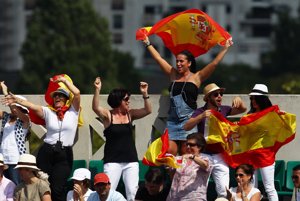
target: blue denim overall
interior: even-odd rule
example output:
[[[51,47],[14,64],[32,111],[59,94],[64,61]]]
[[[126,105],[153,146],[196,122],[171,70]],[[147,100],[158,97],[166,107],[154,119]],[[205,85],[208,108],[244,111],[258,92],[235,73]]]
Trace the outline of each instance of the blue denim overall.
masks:
[[[167,121],[167,126],[170,140],[186,140],[187,135],[194,133],[198,131],[196,126],[192,129],[188,131],[185,131],[184,128],[185,123],[189,120],[192,115],[194,111],[194,110],[187,105],[185,101],[187,98],[184,89],[186,83],[185,81],[181,91],[180,95],[173,96],[173,89],[175,82],[176,81],[174,81],[171,88],[170,95],[170,106],[169,113]]]

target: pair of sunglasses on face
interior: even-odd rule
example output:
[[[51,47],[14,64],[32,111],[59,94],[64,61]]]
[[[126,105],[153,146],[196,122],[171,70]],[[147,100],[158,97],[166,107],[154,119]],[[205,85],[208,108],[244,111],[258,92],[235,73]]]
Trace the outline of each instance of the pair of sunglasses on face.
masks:
[[[186,143],[187,148],[189,146],[190,147],[194,147],[198,145],[195,143]]]
[[[223,96],[223,92],[215,92],[211,94],[213,95],[212,96],[216,98],[217,97],[220,95],[222,97]]]

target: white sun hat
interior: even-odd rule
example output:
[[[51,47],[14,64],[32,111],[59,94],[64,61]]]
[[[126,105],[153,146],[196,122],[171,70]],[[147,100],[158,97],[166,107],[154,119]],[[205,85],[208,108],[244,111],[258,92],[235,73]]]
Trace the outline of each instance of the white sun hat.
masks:
[[[268,87],[266,85],[262,84],[255,84],[255,85],[249,94],[251,96],[268,96]]]
[[[37,167],[36,162],[36,157],[30,154],[22,154],[19,158],[19,160],[16,167],[15,168],[15,169],[22,168],[27,168],[39,171],[40,169]]]
[[[17,103],[14,104],[14,105],[23,109],[27,111],[28,114],[29,112],[29,110],[25,107]],[[28,100],[23,96],[19,95],[15,95],[15,97],[16,97],[23,100]]]

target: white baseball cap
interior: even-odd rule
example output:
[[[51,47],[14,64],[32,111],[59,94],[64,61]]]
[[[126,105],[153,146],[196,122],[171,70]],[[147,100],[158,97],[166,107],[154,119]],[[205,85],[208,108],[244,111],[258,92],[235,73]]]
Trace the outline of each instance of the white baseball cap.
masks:
[[[73,177],[71,179],[79,181],[82,181],[86,179],[90,180],[91,178],[91,173],[88,169],[84,168],[79,168],[75,170],[73,174]]]

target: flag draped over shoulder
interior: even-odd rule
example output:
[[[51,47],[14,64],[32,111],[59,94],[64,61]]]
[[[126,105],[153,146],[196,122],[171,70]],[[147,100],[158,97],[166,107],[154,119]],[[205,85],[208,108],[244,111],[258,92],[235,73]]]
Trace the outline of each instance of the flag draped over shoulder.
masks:
[[[143,164],[150,166],[157,166],[166,165],[170,167],[177,168],[181,166],[177,164],[176,157],[171,154],[168,154],[167,151],[169,146],[168,141],[169,141],[168,136],[168,131],[167,128],[162,136],[151,143],[142,160]]]
[[[225,160],[230,166],[235,167],[241,164],[247,163],[252,165],[256,168],[259,168],[271,165],[275,162],[275,156],[280,147],[290,142],[295,138],[296,126],[296,116],[293,114],[282,112],[279,109],[277,105],[276,105],[259,112],[243,116],[238,123],[233,123],[224,118],[220,113],[213,111],[209,119],[206,123],[205,136],[207,143],[223,149],[223,155]]]
[[[231,35],[226,31],[209,16],[205,13],[197,9],[191,9],[178,13],[174,14],[165,18],[161,20],[151,27],[146,27],[138,29],[136,33],[136,40],[143,40],[147,36],[154,34],[158,35],[163,41],[165,45],[172,53],[176,55],[184,50],[188,50],[196,57],[200,55],[204,54],[211,48],[217,44],[224,46],[227,40],[231,38]]]
[[[53,106],[53,99],[50,94],[55,91],[59,88],[63,88],[65,90],[69,92],[69,90],[65,84],[61,82],[59,82],[57,83],[50,80],[48,86],[47,90],[45,94],[45,100],[51,110],[56,111],[52,106]],[[29,114],[30,118],[33,123],[41,125],[45,125],[45,121],[37,116],[33,111],[30,111]],[[70,95],[70,96],[65,105],[68,109],[71,106],[74,96],[71,92]],[[67,75],[66,74],[62,74],[60,75],[56,75],[51,78],[54,80],[55,80],[59,77],[57,76],[62,76],[66,78],[70,83],[73,83],[71,78]],[[83,124],[83,120],[81,110],[80,108],[80,112],[78,122],[78,126],[82,126]]]

